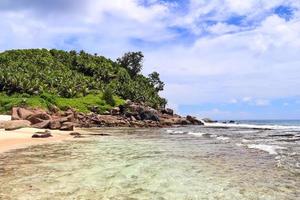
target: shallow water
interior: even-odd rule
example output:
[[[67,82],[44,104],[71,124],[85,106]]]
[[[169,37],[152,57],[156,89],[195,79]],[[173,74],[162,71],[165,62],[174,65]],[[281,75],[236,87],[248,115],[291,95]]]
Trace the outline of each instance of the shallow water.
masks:
[[[141,199],[295,199],[300,196],[299,149],[298,141],[289,142],[277,141],[283,138],[279,136],[272,137],[268,136],[278,134],[278,130],[260,130],[232,128],[185,127],[187,128],[161,129],[110,129],[94,130],[94,132],[110,133],[110,137],[93,136],[87,141],[72,141],[56,144],[41,145],[13,151],[0,155],[0,199],[23,199]],[[249,144],[263,144],[269,147],[276,145],[283,148],[274,149],[275,154],[269,154],[268,151],[257,148],[247,148]]]

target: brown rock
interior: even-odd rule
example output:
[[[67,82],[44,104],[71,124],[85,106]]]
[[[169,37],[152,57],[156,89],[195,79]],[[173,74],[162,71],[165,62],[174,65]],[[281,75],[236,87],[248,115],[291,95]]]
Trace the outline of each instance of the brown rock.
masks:
[[[81,134],[77,132],[71,132],[70,135],[73,136],[81,136]]]
[[[111,112],[110,110],[111,115],[119,115],[120,113],[120,108],[118,107],[114,107],[116,108],[111,109]]]
[[[195,125],[204,125],[202,122],[195,117],[188,115],[186,118],[188,121]]]
[[[60,129],[61,128],[61,124],[60,120],[51,120],[50,123],[49,127],[51,128],[49,129]]]
[[[46,130],[45,132],[36,132],[33,136],[32,134],[32,138],[44,138],[53,137],[50,132],[51,131]]]
[[[51,120],[51,116],[44,112],[43,113],[39,113],[33,114],[29,117],[28,118],[29,121],[33,124],[41,123],[42,121],[47,120]]]
[[[4,127],[7,121],[0,121],[0,129],[4,129]]]
[[[26,120],[11,120],[13,121],[8,121],[4,123],[4,129],[8,131],[13,130],[19,129],[21,128],[30,127],[31,123],[30,121]]]
[[[11,120],[20,120],[19,114],[18,113],[18,109],[20,108],[16,107],[13,107],[11,113]]]
[[[73,131],[74,129],[74,125],[76,124],[69,122],[65,122],[65,124],[64,122],[60,128],[60,130],[67,131]]]
[[[45,120],[41,122],[33,125],[34,128],[44,129],[49,127],[50,123],[50,120]]]
[[[75,118],[73,114],[71,114],[67,116],[60,119],[61,124],[62,123],[67,122],[74,122],[75,120]]]
[[[174,111],[173,110],[169,108],[166,108],[160,111],[164,114],[171,115],[171,117],[174,113]]]
[[[49,111],[52,113],[58,113],[59,112],[59,108],[58,107],[54,105],[50,105],[49,107]]]
[[[19,115],[20,119],[24,119],[24,120],[28,118],[35,113],[33,113],[33,112],[24,108],[19,108],[18,111],[18,117]]]

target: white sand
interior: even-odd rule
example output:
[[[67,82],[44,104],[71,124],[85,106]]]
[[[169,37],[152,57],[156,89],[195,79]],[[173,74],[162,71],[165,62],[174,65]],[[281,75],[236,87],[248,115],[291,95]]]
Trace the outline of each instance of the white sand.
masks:
[[[23,128],[18,130],[10,131],[5,131],[4,129],[0,129],[0,153],[14,149],[26,147],[32,145],[42,144],[56,142],[60,142],[64,140],[70,139],[74,138],[68,134],[73,131],[67,131],[51,130],[51,135],[52,133],[53,137],[45,138],[32,138],[32,136],[35,132],[40,131],[44,131],[46,130],[31,128]]]
[[[11,120],[11,116],[9,115],[0,115],[0,121],[10,121]]]

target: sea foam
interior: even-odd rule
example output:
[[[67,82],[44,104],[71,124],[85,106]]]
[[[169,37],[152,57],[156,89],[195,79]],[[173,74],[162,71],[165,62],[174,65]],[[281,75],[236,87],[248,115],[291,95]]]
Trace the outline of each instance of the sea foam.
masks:
[[[284,147],[276,146],[261,144],[250,144],[246,146],[251,149],[257,149],[267,152],[272,155],[277,155],[278,153],[277,154],[276,150],[281,149],[287,149]]]

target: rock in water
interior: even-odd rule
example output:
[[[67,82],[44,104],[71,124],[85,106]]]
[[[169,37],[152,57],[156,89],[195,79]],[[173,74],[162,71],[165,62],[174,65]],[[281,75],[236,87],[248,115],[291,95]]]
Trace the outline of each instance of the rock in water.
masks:
[[[202,122],[195,117],[188,115],[186,118],[188,121],[195,125],[204,125]]]
[[[81,134],[77,132],[72,132],[68,135],[75,136],[81,136]]]
[[[33,137],[31,138],[43,138],[54,137],[52,136],[50,131],[47,130],[43,132],[37,132],[31,136]]]

